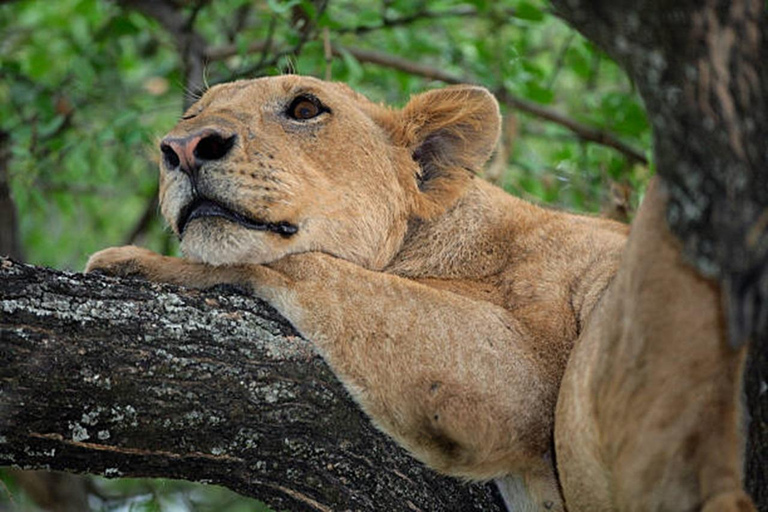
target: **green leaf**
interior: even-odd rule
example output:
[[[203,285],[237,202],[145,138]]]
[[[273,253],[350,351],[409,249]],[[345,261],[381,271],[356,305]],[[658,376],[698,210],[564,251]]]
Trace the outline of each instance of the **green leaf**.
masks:
[[[47,122],[41,125],[38,132],[39,136],[45,138],[50,136],[53,134],[61,127],[65,120],[65,116],[58,115],[53,118]]]
[[[43,48],[34,48],[27,62],[27,72],[32,79],[41,79],[47,75],[52,69],[53,61],[48,53]]]
[[[268,0],[267,3],[271,11],[281,15],[285,14],[291,10],[294,7],[302,3],[302,0],[289,0],[285,1],[277,0]]]
[[[515,17],[526,20],[539,22],[543,20],[544,14],[542,10],[530,2],[526,1],[521,1],[517,6],[515,10]]]
[[[542,86],[535,81],[531,81],[526,84],[525,91],[525,96],[541,104],[548,104],[552,103],[554,96],[554,92],[551,90]]]
[[[109,20],[96,35],[96,40],[101,41],[116,37],[133,36],[141,33],[141,29],[136,25],[130,17],[126,16],[116,16]]]

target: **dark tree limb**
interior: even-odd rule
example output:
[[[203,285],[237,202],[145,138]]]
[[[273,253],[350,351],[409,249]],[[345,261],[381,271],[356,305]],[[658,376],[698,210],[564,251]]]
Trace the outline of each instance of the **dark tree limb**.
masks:
[[[491,486],[469,485],[438,475],[417,462],[371,425],[312,347],[266,304],[228,290],[199,292],[159,284],[61,272],[0,260],[0,465],[102,474],[106,476],[149,476],[213,482],[267,502],[277,509],[324,511],[337,510],[502,510]]]
[[[625,67],[644,98],[654,132],[655,163],[671,189],[668,220],[698,267],[705,275],[722,277],[732,299],[730,330],[735,344],[754,336],[764,339],[768,333],[768,163],[768,15],[763,0],[689,0],[676,2],[672,8],[662,0],[618,1],[555,0],[558,13]]]
[[[753,341],[745,383],[750,418],[747,454],[747,487],[762,511],[768,510],[768,395],[765,391],[768,372],[768,9],[762,0],[683,0],[671,3],[660,0],[552,0],[559,15],[622,64],[637,85],[647,107],[654,134],[654,160],[671,193],[668,222],[684,244],[687,255],[704,275],[719,277],[727,294],[726,309],[732,345]]]

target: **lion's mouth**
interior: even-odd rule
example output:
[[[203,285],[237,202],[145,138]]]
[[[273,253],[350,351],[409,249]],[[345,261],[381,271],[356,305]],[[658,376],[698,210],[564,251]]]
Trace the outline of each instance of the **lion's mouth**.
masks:
[[[191,221],[195,219],[209,217],[220,217],[240,225],[246,228],[259,231],[268,231],[276,233],[284,237],[289,237],[295,234],[299,230],[297,225],[287,222],[269,222],[251,218],[234,211],[215,201],[205,198],[198,197],[185,206],[182,210],[179,216],[177,225],[179,236],[182,237],[186,228]]]

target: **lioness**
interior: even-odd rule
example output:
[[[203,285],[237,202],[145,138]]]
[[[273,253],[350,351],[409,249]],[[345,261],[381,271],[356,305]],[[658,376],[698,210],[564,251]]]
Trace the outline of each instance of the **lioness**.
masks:
[[[179,238],[186,259],[165,257],[137,247],[110,248],[92,256],[86,268],[197,287],[239,282],[273,305],[315,344],[355,399],[378,426],[426,464],[442,472],[471,479],[496,479],[510,510],[612,510],[722,510],[749,502],[740,489],[741,472],[736,399],[743,354],[730,352],[722,342],[717,290],[683,265],[662,220],[663,190],[652,187],[623,255],[629,229],[613,221],[552,211],[526,203],[475,177],[492,152],[500,130],[498,102],[485,89],[468,85],[418,94],[400,111],[375,104],[343,85],[295,75],[229,83],[211,88],[161,142],[160,201],[163,215]],[[687,341],[692,328],[702,341]],[[553,453],[553,428],[557,431],[557,453]],[[674,279],[671,291],[663,280]]]

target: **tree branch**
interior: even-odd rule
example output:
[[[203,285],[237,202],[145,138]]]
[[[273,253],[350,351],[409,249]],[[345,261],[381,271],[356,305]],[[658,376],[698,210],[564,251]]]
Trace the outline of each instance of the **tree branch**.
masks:
[[[259,51],[262,51],[262,55],[257,63],[248,67],[238,70],[230,75],[226,80],[233,80],[260,74],[263,70],[277,65],[286,56],[298,56],[306,44],[317,35],[316,19],[321,18],[328,5],[328,0],[315,0],[316,13],[314,18],[300,5],[295,6],[292,11],[294,18],[294,29],[299,31],[299,39],[292,47],[276,50],[272,58],[267,60],[266,56],[271,48],[274,34],[274,26],[270,25],[270,31],[265,41],[258,43]],[[280,71],[284,73],[294,73],[291,62],[287,68]]]
[[[631,159],[643,164],[649,164],[646,158],[641,152],[622,142],[610,133],[587,126],[557,112],[532,102],[516,97],[503,89],[495,91],[498,100],[518,110],[568,128],[580,138],[584,140],[612,147]],[[339,55],[345,51],[360,61],[371,63],[395,69],[434,80],[438,80],[449,84],[470,83],[476,83],[472,79],[455,75],[437,68],[418,63],[399,57],[375,51],[355,48],[334,46],[334,52]]]
[[[518,110],[562,126],[570,130],[583,140],[611,147],[633,160],[647,166],[649,162],[642,152],[623,142],[608,132],[585,125],[553,110],[515,96],[502,89],[495,92],[500,101]],[[468,77],[456,75],[441,69],[382,52],[338,45],[332,45],[333,54],[339,56],[347,53],[359,61],[386,67],[429,79],[451,84],[469,84],[477,82]],[[222,60],[237,54],[238,50],[234,44],[208,49],[205,55],[211,60]],[[248,52],[263,51],[266,41],[257,41],[248,46]]]
[[[267,305],[244,295],[193,291],[159,284],[61,272],[22,265],[3,259],[0,267],[0,465],[95,473],[107,476],[158,476],[216,483],[263,500],[279,510],[503,510],[491,486],[467,485],[429,471],[371,426],[312,347]]]
[[[469,6],[460,6],[455,8],[442,11],[421,10],[413,14],[396,18],[391,18],[383,17],[381,23],[374,25],[363,25],[352,27],[342,27],[335,30],[336,33],[341,34],[354,33],[352,34],[360,35],[379,30],[406,26],[418,22],[428,20],[440,19],[452,17],[473,17],[478,15],[478,11],[475,7]],[[509,9],[508,15],[514,16],[514,11]]]

